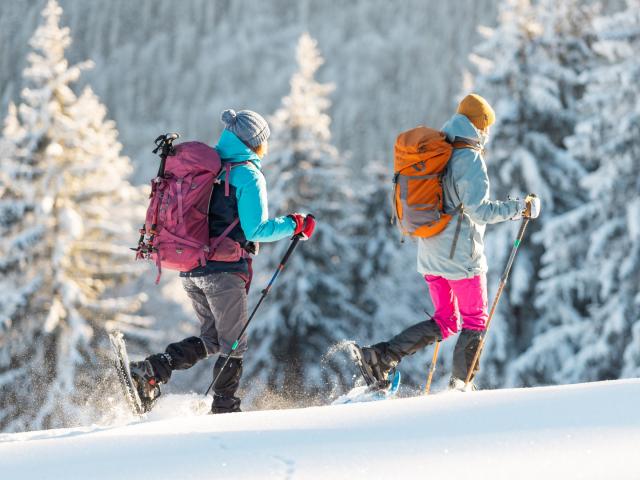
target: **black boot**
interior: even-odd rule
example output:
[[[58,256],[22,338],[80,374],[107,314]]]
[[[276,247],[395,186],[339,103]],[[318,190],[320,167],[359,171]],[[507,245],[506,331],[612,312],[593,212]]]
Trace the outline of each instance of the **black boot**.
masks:
[[[151,364],[156,378],[159,383],[167,383],[171,376],[173,370],[183,370],[191,367],[200,360],[206,358],[207,354],[205,346],[202,340],[198,337],[189,337],[178,342],[173,343],[167,346],[164,353],[156,354],[146,358]]]
[[[168,382],[173,370],[187,369],[208,355],[201,339],[197,337],[190,337],[181,341],[168,345],[164,353],[160,353],[149,356],[144,361],[130,362],[131,376],[140,397],[147,411],[151,409],[155,401],[161,394],[159,385]]]
[[[368,385],[387,382],[389,373],[400,361],[404,356],[413,354],[419,350],[437,341],[442,340],[442,333],[436,322],[432,320],[428,320],[416,324],[406,329],[387,342],[383,342],[367,347],[360,347],[354,344],[354,355],[357,362],[361,364],[361,371]]]
[[[242,358],[231,357],[214,386],[214,395],[211,412],[211,414],[241,412],[240,406],[241,400],[235,394],[239,386],[240,380],[242,373]],[[214,379],[218,376],[227,357],[221,355],[218,359],[214,367]]]
[[[365,347],[361,347],[356,344],[351,344],[353,360],[357,363],[366,382],[370,386],[376,385],[384,389],[388,384],[388,380],[389,374],[399,362],[399,358],[390,351],[386,342],[382,342],[375,345]]]
[[[142,403],[143,411],[148,412],[152,408],[154,403],[160,395],[159,381],[156,375],[150,360],[144,360],[142,361],[130,362],[129,366],[132,380],[135,388]]]
[[[464,387],[464,383],[471,367],[472,362],[477,350],[484,331],[466,329],[462,329],[454,349],[452,376],[450,382],[450,389],[460,389]],[[479,362],[477,362],[470,378],[472,380],[479,369]],[[470,382],[471,389],[476,389]]]

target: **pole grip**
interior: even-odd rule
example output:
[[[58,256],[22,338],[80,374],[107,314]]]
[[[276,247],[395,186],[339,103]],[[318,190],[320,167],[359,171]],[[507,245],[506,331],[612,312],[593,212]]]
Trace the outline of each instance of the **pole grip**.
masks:
[[[302,237],[302,234],[299,234],[295,236],[294,237],[291,244],[287,250],[281,261],[279,265],[280,269],[282,270],[287,263],[290,257],[296,248]]]

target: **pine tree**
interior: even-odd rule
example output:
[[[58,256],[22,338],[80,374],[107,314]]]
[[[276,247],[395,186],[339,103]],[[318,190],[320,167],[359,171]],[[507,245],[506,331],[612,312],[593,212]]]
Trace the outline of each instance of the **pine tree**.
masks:
[[[536,280],[541,267],[540,258],[544,250],[541,239],[536,233],[555,216],[579,205],[582,200],[576,184],[585,173],[584,167],[568,152],[563,142],[565,138],[573,133],[577,119],[577,103],[583,93],[584,83],[580,76],[591,55],[588,47],[592,10],[579,0],[560,2],[545,0],[532,3],[527,0],[509,0],[501,6],[498,26],[493,30],[483,29],[485,40],[471,57],[480,72],[475,80],[475,91],[487,97],[496,109],[497,121],[492,129],[487,158],[489,174],[497,198],[522,196],[533,191],[541,198],[543,209],[542,217],[529,224],[524,245],[520,250],[510,278],[507,295],[503,295],[492,324],[488,345],[483,355],[483,383],[495,386],[504,385],[509,364],[531,344],[532,339],[541,329],[534,304]],[[489,279],[490,299],[508,255],[518,224],[507,224],[488,229],[486,243],[491,266]]]
[[[20,177],[34,173],[28,164],[20,165],[15,161],[16,147],[8,138],[19,138],[24,134],[17,120],[17,110],[14,104],[10,104],[8,114],[4,124],[3,136],[0,140],[0,159],[3,167],[0,172],[0,231],[2,235],[2,244],[6,253],[0,259],[0,270],[2,277],[0,291],[4,292],[0,299],[0,332],[7,334],[13,323],[14,317],[19,314],[19,310],[25,307],[29,298],[40,285],[38,274],[29,277],[12,275],[18,267],[32,257],[34,246],[41,239],[43,230],[39,225],[27,226],[23,219],[33,212],[34,205],[29,195],[21,195],[19,186]],[[0,343],[0,347],[6,346]]]
[[[3,289],[0,340],[0,425],[7,430],[47,428],[96,419],[101,410],[99,403],[107,388],[101,368],[106,345],[106,331],[117,326],[142,337],[148,320],[134,315],[143,299],[139,295],[127,296],[121,291],[126,281],[137,275],[122,240],[134,238],[130,224],[133,203],[140,203],[140,192],[125,180],[131,169],[127,158],[121,156],[115,124],[106,119],[106,110],[88,87],[78,98],[70,87],[91,62],[69,66],[64,54],[71,41],[69,29],[58,26],[62,11],[55,0],[49,0],[42,13],[44,21],[35,32],[30,43],[32,48],[24,74],[25,84],[20,106],[10,108],[3,133],[2,165],[0,266],[4,281],[12,287]]]
[[[336,374],[343,379],[349,373],[334,362],[323,363],[322,357],[330,345],[347,338],[351,331],[350,324],[358,314],[357,309],[351,306],[349,277],[351,266],[355,264],[355,253],[349,241],[349,213],[351,192],[347,184],[346,172],[338,152],[330,143],[330,116],[326,113],[330,103],[328,96],[334,86],[315,81],[315,74],[323,62],[315,41],[307,34],[302,34],[297,47],[298,70],[291,79],[291,90],[271,120],[273,134],[270,144],[271,156],[265,160],[265,171],[270,187],[270,206],[277,212],[312,212],[317,218],[317,229],[311,240],[300,245],[279,279],[279,285],[273,290],[251,332],[253,365],[251,371],[270,392],[283,397],[296,398],[326,390]],[[284,241],[272,246],[264,245],[261,253],[263,278],[257,277],[255,282],[263,282],[273,273],[289,244]]]
[[[584,201],[546,224],[541,236],[546,248],[537,304],[543,315],[544,329],[527,352],[515,365],[513,376],[525,383],[561,383],[610,379],[640,375],[640,220],[640,99],[637,86],[640,79],[640,61],[637,54],[640,44],[640,2],[631,0],[622,12],[596,20],[597,39],[592,48],[598,55],[598,63],[584,74],[586,93],[580,104],[580,118],[574,135],[567,139],[568,151],[590,170],[581,180]]]
[[[389,175],[381,170],[363,169],[359,174],[363,177],[354,179],[358,186],[354,201],[353,230],[353,243],[358,252],[359,261],[353,265],[351,293],[353,303],[359,306],[368,319],[358,329],[354,328],[352,334],[361,341],[373,342],[385,336],[389,330],[394,328],[394,319],[405,317],[404,302],[398,302],[398,278],[401,274],[398,264],[402,258],[399,254],[400,241],[398,230],[390,221],[391,216],[390,187]],[[389,328],[382,328],[385,324]]]

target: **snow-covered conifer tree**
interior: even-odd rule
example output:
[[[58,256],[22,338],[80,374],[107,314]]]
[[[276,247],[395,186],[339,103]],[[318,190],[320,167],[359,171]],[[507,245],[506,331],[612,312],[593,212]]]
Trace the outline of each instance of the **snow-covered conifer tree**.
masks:
[[[583,192],[578,205],[547,223],[540,236],[546,248],[537,304],[542,314],[544,331],[535,338],[531,347],[515,364],[512,374],[514,381],[528,384],[580,382],[640,375],[640,227],[640,94],[638,90],[640,79],[640,1],[630,0],[624,10],[612,16],[599,18],[595,23],[597,39],[592,48],[599,56],[597,64],[583,75],[586,93],[580,104],[580,115],[575,134],[567,140],[569,152],[591,171],[580,182]]]
[[[0,261],[0,272],[2,272],[0,304],[0,331],[7,335],[15,317],[21,308],[25,307],[31,294],[39,287],[39,275],[35,274],[28,277],[14,275],[25,262],[35,256],[36,246],[42,235],[43,228],[39,224],[31,225],[23,220],[33,212],[34,204],[28,192],[21,192],[20,183],[24,177],[28,177],[34,174],[34,169],[26,163],[21,165],[15,160],[17,145],[12,141],[22,138],[24,133],[17,119],[17,110],[14,104],[10,104],[8,114],[4,123],[3,135],[0,139],[0,159],[2,166],[0,173],[0,232],[2,237],[3,255]],[[0,339],[9,339],[0,335]],[[0,348],[6,345],[0,344]]]
[[[270,120],[273,134],[270,144],[271,155],[265,159],[265,171],[269,184],[270,206],[277,214],[292,212],[314,213],[317,220],[317,229],[311,240],[300,244],[270,295],[251,330],[251,371],[257,380],[275,394],[293,398],[327,389],[329,383],[335,383],[335,372],[343,376],[350,373],[332,362],[323,363],[323,356],[331,345],[348,337],[358,310],[349,303],[353,286],[349,284],[351,268],[356,262],[354,249],[349,237],[352,206],[351,191],[341,155],[330,143],[330,118],[327,112],[332,85],[317,83],[315,74],[323,62],[315,41],[306,33],[300,37],[297,49],[298,70],[291,79],[291,90]],[[261,287],[272,275],[289,244],[285,240],[273,246],[263,244],[255,287]]]
[[[372,342],[388,333],[378,325],[378,315],[391,312],[385,309],[389,301],[394,298],[392,309],[403,310],[403,304],[399,308],[397,295],[399,288],[397,275],[402,273],[397,264],[401,257],[398,253],[401,245],[398,230],[390,221],[391,215],[391,183],[389,173],[371,166],[360,171],[360,177],[353,180],[358,183],[354,205],[356,214],[353,218],[353,239],[360,261],[353,265],[353,282],[351,288],[353,302],[361,308],[368,320],[364,324],[353,329],[353,334],[359,343]],[[392,318],[387,318],[385,323],[391,328],[394,322]],[[392,317],[407,316],[397,311],[398,315]]]
[[[0,267],[3,273],[2,283],[12,288],[2,288],[0,344],[0,425],[7,430],[61,426],[95,418],[100,412],[100,396],[105,393],[105,372],[100,369],[107,340],[106,331],[117,326],[133,334],[142,332],[148,320],[134,315],[142,299],[139,295],[121,296],[113,290],[135,275],[124,240],[135,241],[131,220],[132,204],[140,202],[140,192],[125,180],[131,170],[128,159],[121,156],[115,124],[106,119],[106,110],[88,87],[78,98],[70,88],[90,62],[69,67],[64,52],[71,42],[69,29],[59,27],[61,9],[55,0],[49,0],[42,13],[44,20],[32,37],[21,104],[10,108],[3,133],[2,168],[0,207],[2,238],[0,242]]]
[[[492,129],[486,158],[494,197],[499,198],[536,193],[542,200],[543,212],[541,217],[530,224],[509,281],[509,285],[493,321],[487,347],[483,355],[483,374],[478,378],[486,385],[503,385],[509,363],[530,345],[533,337],[540,329],[534,304],[535,290],[543,247],[540,241],[536,242],[535,232],[555,216],[582,203],[578,182],[584,174],[584,167],[571,156],[564,145],[564,138],[572,134],[577,120],[576,105],[584,89],[580,75],[590,58],[589,42],[591,10],[580,0],[557,2],[550,0],[507,0],[501,7],[498,26],[494,29],[482,29],[485,40],[471,57],[478,69],[474,90],[488,98],[495,108],[498,119]],[[488,228],[486,242],[490,266],[490,301],[514,239],[518,224],[506,224]]]

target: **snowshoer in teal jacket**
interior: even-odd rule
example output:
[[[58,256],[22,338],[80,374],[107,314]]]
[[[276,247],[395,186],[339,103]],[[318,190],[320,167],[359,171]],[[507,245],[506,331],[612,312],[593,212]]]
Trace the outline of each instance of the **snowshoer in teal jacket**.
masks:
[[[220,354],[214,366],[213,377],[218,379],[213,389],[212,413],[240,412],[240,400],[236,395],[242,373],[243,355],[247,349],[247,334],[243,334],[233,352],[232,346],[247,322],[247,292],[251,274],[249,253],[256,253],[256,242],[271,242],[301,234],[304,240],[312,235],[315,224],[313,218],[294,213],[284,217],[269,218],[266,181],[261,171],[261,160],[268,151],[269,126],[263,117],[253,111],[245,110],[240,111],[224,110],[222,120],[225,126],[216,147],[224,166],[219,179],[222,183],[213,189],[209,206],[209,238],[222,237],[224,233],[245,251],[240,260],[232,262],[207,260],[206,264],[187,272],[181,272],[182,283],[201,325],[200,334],[169,345],[164,352],[149,356],[143,361],[131,363],[131,374],[145,404],[150,407],[159,394],[159,385],[169,380],[173,370],[186,369],[210,355]],[[233,226],[237,218],[240,223]]]
[[[294,215],[269,218],[267,188],[266,181],[261,169],[261,156],[266,155],[267,142],[263,142],[259,148],[251,148],[232,131],[225,127],[215,147],[224,164],[230,164],[229,197],[225,194],[223,189],[214,190],[210,204],[210,237],[219,236],[235,218],[239,218],[240,224],[233,229],[229,235],[234,240],[241,244],[246,250],[254,252],[256,244],[260,242],[273,242],[293,235],[297,227]],[[209,260],[206,265],[181,273],[181,277],[196,277],[208,275],[212,273],[231,272],[250,276],[249,259],[243,258],[235,262],[225,262]],[[224,167],[219,177],[220,182],[226,182],[226,170]]]

